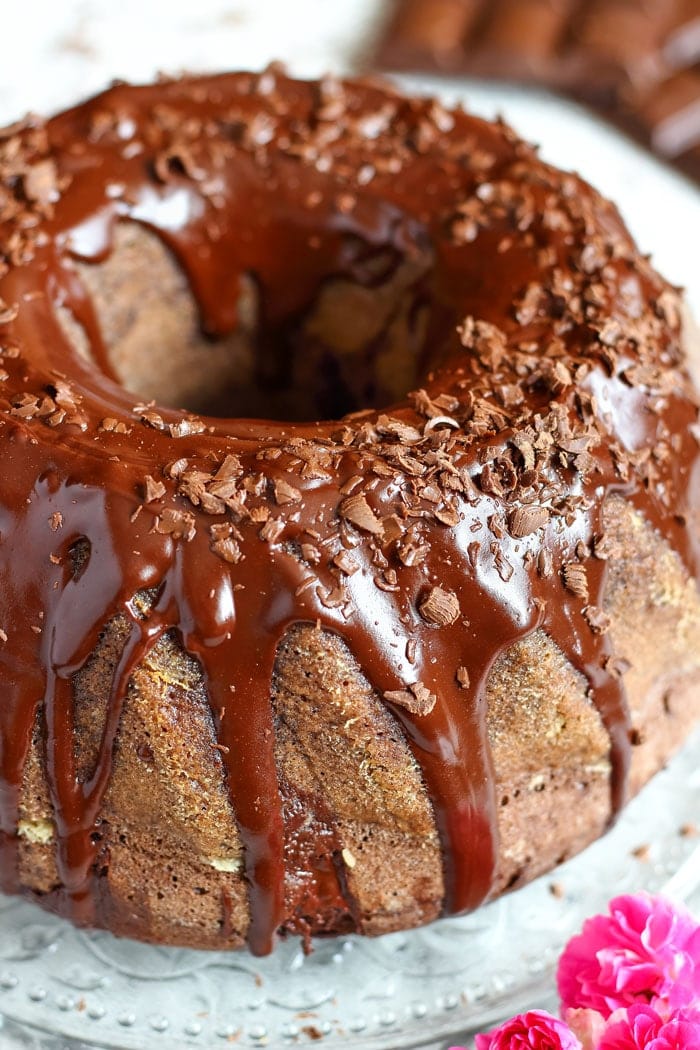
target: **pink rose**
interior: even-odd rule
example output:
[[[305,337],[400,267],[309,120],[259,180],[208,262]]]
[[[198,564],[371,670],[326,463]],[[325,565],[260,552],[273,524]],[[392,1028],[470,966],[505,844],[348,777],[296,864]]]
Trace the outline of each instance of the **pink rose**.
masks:
[[[580,1042],[565,1023],[545,1011],[534,1010],[514,1017],[487,1034],[477,1035],[475,1044],[476,1050],[582,1050]]]
[[[663,1014],[700,1002],[700,927],[685,909],[661,897],[640,894],[633,896],[621,896],[610,902],[608,915],[600,915],[586,921],[581,934],[571,939],[563,953],[558,967],[557,982],[563,1008],[589,1008],[608,1018],[616,1009],[638,1003],[651,1003]]]
[[[680,1010],[666,1019],[661,1016],[649,1005],[636,1004],[632,1006],[626,1011],[619,1011],[624,1015],[618,1020],[614,1014],[598,1046],[598,1050],[700,1050],[700,1012],[690,1009]]]

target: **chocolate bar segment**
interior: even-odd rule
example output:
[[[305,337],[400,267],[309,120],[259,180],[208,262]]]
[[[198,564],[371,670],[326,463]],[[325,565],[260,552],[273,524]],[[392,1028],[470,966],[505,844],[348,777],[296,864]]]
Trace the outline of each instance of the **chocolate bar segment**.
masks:
[[[398,22],[400,28],[397,58],[402,58],[410,64],[427,62],[428,66],[436,65],[446,70],[462,64],[464,56],[462,41],[468,39],[474,22],[482,7],[482,0],[432,0],[431,4],[420,0],[408,0],[401,5]]]
[[[700,0],[397,0],[392,20],[378,55],[378,64],[385,69],[430,71],[527,82],[558,90],[588,104],[664,158],[672,161],[700,182]]]

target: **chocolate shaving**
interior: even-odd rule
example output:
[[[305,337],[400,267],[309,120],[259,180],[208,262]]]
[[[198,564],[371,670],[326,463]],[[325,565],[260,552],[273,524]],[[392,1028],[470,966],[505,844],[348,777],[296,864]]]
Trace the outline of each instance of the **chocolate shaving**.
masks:
[[[297,502],[301,500],[301,493],[299,490],[283,479],[276,479],[273,484],[273,489],[276,502],[281,505]]]
[[[402,690],[385,691],[383,695],[385,700],[406,709],[412,714],[420,716],[428,715],[434,708],[437,698],[421,682],[417,682]]]
[[[343,550],[333,557],[333,564],[344,574],[350,576],[359,570],[360,566],[348,551]]]
[[[106,417],[99,423],[99,429],[106,432],[111,432],[121,434],[127,434],[131,432],[130,428],[122,421],[120,421],[112,417]]]
[[[539,552],[537,558],[537,567],[538,575],[542,578],[547,578],[552,576],[554,570],[552,553],[547,547],[543,547]]]
[[[193,514],[172,508],[165,508],[156,519],[154,526],[154,531],[163,534],[169,535],[174,539],[184,539],[189,542],[194,538],[196,531],[195,519]]]
[[[503,582],[509,582],[515,571],[513,566],[505,556],[500,546],[496,543],[492,543],[490,549],[493,556],[495,566],[498,573]]]
[[[400,560],[404,566],[411,567],[420,564],[425,561],[430,552],[430,545],[420,542],[413,537],[409,536],[397,545],[397,553]]]
[[[18,312],[18,304],[8,304],[0,297],[0,325],[8,324],[16,319]]]
[[[144,502],[149,503],[161,500],[166,494],[166,489],[163,483],[154,479],[151,475],[146,475],[143,486]]]
[[[569,592],[587,602],[589,598],[589,592],[586,567],[579,562],[568,562],[563,565],[561,571],[564,585]]]
[[[55,162],[49,158],[35,164],[28,168],[23,177],[23,185],[24,193],[28,201],[38,204],[43,211],[51,204],[56,202],[59,198],[59,194]]]
[[[468,669],[461,665],[456,672],[456,679],[460,687],[467,690],[470,686],[470,677]]]
[[[269,518],[263,525],[259,531],[260,538],[269,543],[275,543],[285,529],[285,523],[283,519],[279,518]]]
[[[240,546],[233,527],[229,524],[212,524],[209,529],[211,538],[210,549],[220,558],[230,564],[237,564],[244,556],[241,551]]]
[[[551,515],[545,507],[534,505],[526,505],[518,508],[511,513],[508,520],[511,535],[517,538],[526,536],[546,526]]]
[[[583,609],[583,615],[592,632],[596,634],[603,634],[607,632],[611,625],[611,620],[608,614],[602,609],[597,606],[590,605]]]
[[[338,511],[340,516],[354,525],[361,530],[374,535],[381,535],[383,531],[382,523],[376,516],[370,507],[364,495],[358,493],[346,497],[341,503]]]
[[[421,616],[426,622],[436,626],[445,626],[454,623],[460,615],[460,608],[458,598],[453,592],[445,590],[439,587],[434,587],[418,602],[418,608]]]

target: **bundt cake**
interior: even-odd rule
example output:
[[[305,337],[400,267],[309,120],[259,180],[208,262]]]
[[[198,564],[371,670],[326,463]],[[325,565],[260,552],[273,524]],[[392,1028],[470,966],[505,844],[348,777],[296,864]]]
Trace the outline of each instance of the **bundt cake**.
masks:
[[[262,73],[165,80],[144,88],[121,84],[46,123],[31,117],[0,132],[0,884],[80,923],[162,943],[268,952],[279,933],[382,933],[465,911],[542,873],[601,835],[624,803],[664,762],[700,718],[700,432],[679,297],[636,249],[614,207],[578,178],[549,167],[508,129],[366,81],[296,82],[273,68]]]

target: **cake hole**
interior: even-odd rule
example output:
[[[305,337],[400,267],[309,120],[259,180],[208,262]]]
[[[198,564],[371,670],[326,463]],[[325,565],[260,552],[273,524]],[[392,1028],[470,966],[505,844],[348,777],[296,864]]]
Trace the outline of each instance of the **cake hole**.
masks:
[[[71,545],[68,552],[70,569],[73,579],[78,580],[83,574],[87,568],[90,560],[91,552],[91,545],[89,539],[83,536],[75,540]]]
[[[512,874],[506,883],[504,889],[506,892],[512,889],[521,881],[524,872],[524,868],[520,868]]]
[[[303,313],[278,329],[267,329],[262,320],[268,309],[253,277],[244,275],[241,281],[236,330],[223,338],[209,339],[202,331],[195,302],[183,271],[158,236],[134,222],[117,225],[112,253],[101,263],[75,262],[100,331],[103,349],[91,345],[85,328],[65,306],[57,306],[59,322],[78,353],[109,372],[135,398],[208,416],[261,418],[296,421],[339,418],[351,412],[382,407],[401,398],[418,383],[429,321],[428,290],[432,257],[427,249],[399,258],[394,248],[370,246],[358,238],[348,238],[343,250],[342,276],[328,275]]]
[[[139,759],[148,764],[153,764],[155,757],[152,748],[146,743],[142,743],[136,747],[136,753]]]

